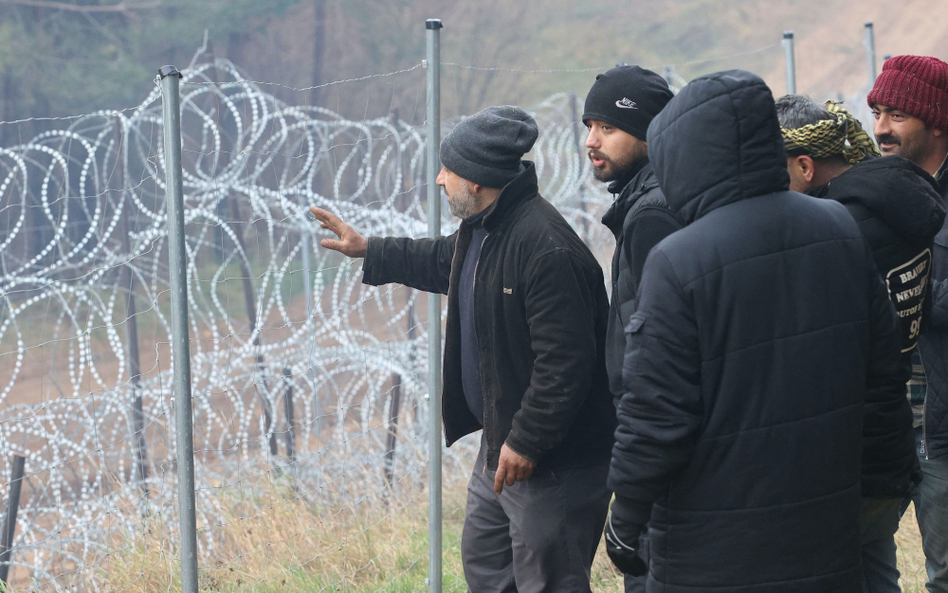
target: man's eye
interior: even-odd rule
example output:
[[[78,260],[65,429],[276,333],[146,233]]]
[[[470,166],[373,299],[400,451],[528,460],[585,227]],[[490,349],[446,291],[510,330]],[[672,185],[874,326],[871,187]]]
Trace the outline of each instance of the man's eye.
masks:
[[[607,132],[612,131],[614,127],[605,125],[601,127],[602,131]]]

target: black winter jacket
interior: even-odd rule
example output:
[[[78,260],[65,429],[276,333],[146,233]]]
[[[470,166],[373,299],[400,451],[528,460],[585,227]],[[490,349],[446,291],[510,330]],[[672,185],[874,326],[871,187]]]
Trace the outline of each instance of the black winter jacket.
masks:
[[[487,233],[474,276],[474,320],[480,355],[488,470],[496,469],[501,446],[505,443],[513,450],[537,463],[537,471],[607,463],[615,429],[615,409],[608,388],[604,360],[604,341],[608,308],[601,266],[558,211],[539,195],[534,164],[524,161],[525,170],[503,189],[482,220]],[[462,388],[458,279],[471,236],[471,227],[463,223],[454,235],[434,239],[370,238],[364,265],[363,283],[374,285],[396,282],[426,291],[448,295],[443,377],[443,416],[447,446],[482,427],[468,407]]]
[[[927,386],[923,427],[926,446],[925,454],[927,458],[937,458],[948,454],[948,219],[934,240],[932,283],[932,308],[929,325],[919,341],[919,351],[925,371]],[[943,202],[948,205],[948,174],[939,180]]]
[[[860,593],[861,585],[859,531],[861,443],[864,405],[885,407],[906,401],[899,371],[900,354],[897,318],[858,226],[842,205],[790,192],[785,153],[771,93],[761,79],[744,71],[727,71],[698,78],[683,89],[652,122],[648,135],[650,155],[666,199],[687,226],[655,246],[645,264],[637,311],[630,319],[618,425],[608,484],[616,493],[612,520],[649,525],[650,551],[649,590],[669,593],[738,591],[742,593]]]
[[[668,207],[654,174],[652,165],[646,158],[625,177],[610,184],[609,191],[618,195],[601,221],[614,233],[616,241],[611,273],[612,291],[606,338],[606,362],[610,389],[617,400],[622,394],[622,364],[625,352],[625,337],[624,328],[636,307],[636,297],[645,260],[649,252],[658,242],[683,227],[677,217]]]
[[[876,266],[886,284],[889,294],[899,316],[902,355],[901,376],[905,382],[910,378],[912,354],[923,326],[930,316],[931,302],[930,280],[933,240],[946,217],[936,181],[925,171],[903,157],[893,156],[863,162],[836,177],[828,184],[809,191],[811,195],[835,200],[843,204],[857,222],[872,251]],[[889,431],[864,435],[863,464],[863,496],[879,498],[898,498],[910,495],[912,470],[917,464],[911,409],[907,403],[888,411]]]

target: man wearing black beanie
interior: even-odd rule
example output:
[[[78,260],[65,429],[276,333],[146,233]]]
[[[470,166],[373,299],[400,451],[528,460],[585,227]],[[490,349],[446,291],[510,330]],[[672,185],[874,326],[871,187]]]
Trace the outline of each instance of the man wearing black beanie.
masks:
[[[586,98],[583,120],[589,131],[586,143],[596,180],[610,183],[607,189],[617,197],[601,221],[615,234],[616,244],[612,266],[612,301],[608,320],[606,346],[606,362],[611,392],[617,400],[622,396],[622,366],[625,349],[625,326],[636,309],[636,296],[645,260],[652,247],[682,226],[677,216],[669,209],[649,162],[646,135],[649,124],[673,96],[664,79],[655,73],[637,66],[621,66],[598,75]],[[641,541],[624,542],[620,534],[610,533],[607,528],[607,547],[622,545],[635,548],[642,560],[640,566],[627,569],[625,580],[625,592],[645,593],[645,576],[634,574],[644,571],[647,560],[647,545],[644,534]]]
[[[604,345],[608,305],[601,267],[564,218],[538,192],[536,167],[521,157],[532,148],[538,134],[536,121],[517,106],[490,107],[460,121],[441,143],[440,157],[443,167],[436,182],[445,189],[452,214],[463,220],[454,235],[431,239],[365,238],[337,217],[315,206],[312,213],[339,238],[321,240],[321,245],[352,257],[365,257],[363,283],[374,285],[395,282],[448,296],[444,348],[443,420],[448,447],[465,435],[483,429],[480,450],[470,481],[461,546],[462,561],[469,592],[590,593],[590,568],[601,536],[610,497],[606,482],[616,418],[605,370]]]

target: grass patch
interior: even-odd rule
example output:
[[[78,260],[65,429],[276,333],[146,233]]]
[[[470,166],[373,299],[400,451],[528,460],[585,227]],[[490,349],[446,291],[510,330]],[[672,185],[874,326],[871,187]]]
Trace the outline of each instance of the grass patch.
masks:
[[[218,525],[202,526],[203,542],[213,533],[214,551],[203,545],[199,574],[200,591],[210,593],[249,591],[261,593],[309,593],[316,592],[357,593],[381,592],[402,593],[427,591],[428,547],[426,491],[418,490],[397,495],[389,504],[380,493],[343,509],[309,502],[287,487],[279,485],[269,492],[223,491],[218,499],[223,519]],[[136,527],[133,542],[116,540],[107,562],[101,563],[96,585],[105,590],[119,589],[132,593],[180,589],[178,550],[166,527],[154,519]],[[461,479],[444,487],[443,554],[444,592],[463,593],[467,590],[460,559],[460,546],[466,485]],[[913,507],[908,508],[897,537],[903,592],[924,593],[924,561]],[[593,591],[622,593],[622,578],[607,559],[602,543],[592,569]]]

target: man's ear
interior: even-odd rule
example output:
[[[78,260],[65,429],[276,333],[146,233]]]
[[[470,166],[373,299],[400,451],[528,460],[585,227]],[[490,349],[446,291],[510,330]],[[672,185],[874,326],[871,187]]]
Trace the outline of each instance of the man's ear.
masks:
[[[794,158],[802,176],[808,183],[812,182],[815,175],[815,165],[812,157],[805,155],[800,155]]]

